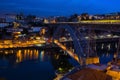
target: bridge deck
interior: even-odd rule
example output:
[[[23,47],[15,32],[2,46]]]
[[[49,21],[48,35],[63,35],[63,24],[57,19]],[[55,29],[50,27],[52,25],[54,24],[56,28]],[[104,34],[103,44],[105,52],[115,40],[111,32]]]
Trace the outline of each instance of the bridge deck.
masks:
[[[65,25],[69,26],[78,27],[88,29],[90,29],[88,28],[96,30],[109,31],[116,32],[120,32],[120,20],[90,20],[86,21],[74,22],[63,22],[49,23],[45,23],[45,25],[56,27],[59,26],[67,26]]]

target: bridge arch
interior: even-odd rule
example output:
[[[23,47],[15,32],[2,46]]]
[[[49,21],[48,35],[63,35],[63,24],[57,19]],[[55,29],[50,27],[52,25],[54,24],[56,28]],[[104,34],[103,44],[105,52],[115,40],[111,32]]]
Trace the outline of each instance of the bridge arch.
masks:
[[[68,34],[69,32],[71,37],[72,38],[75,51],[79,59],[84,56],[83,46],[82,48],[81,44],[80,39],[81,38],[83,37],[81,33],[79,33],[81,32],[75,29],[75,28],[71,26],[66,25],[64,26],[58,26],[53,35],[53,40],[56,40],[54,39],[59,38],[58,33],[59,33],[61,29],[63,29],[67,30]]]

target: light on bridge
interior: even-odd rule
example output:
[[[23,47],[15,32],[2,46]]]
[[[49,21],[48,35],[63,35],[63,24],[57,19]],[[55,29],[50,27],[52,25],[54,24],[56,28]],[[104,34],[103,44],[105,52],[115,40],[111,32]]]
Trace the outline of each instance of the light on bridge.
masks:
[[[110,34],[106,35],[109,37],[112,37],[112,35]]]

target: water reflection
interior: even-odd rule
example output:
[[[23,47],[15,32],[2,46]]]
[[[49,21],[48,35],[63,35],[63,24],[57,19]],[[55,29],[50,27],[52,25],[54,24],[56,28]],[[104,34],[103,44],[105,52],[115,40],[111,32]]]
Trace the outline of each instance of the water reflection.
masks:
[[[36,49],[18,49],[14,50],[1,50],[0,53],[0,78],[5,76],[6,80],[53,80],[53,79],[55,76],[54,72],[57,71],[62,72],[60,73],[65,73],[67,72],[75,66],[79,64],[72,59],[71,58],[66,52],[62,51],[59,49],[40,50]],[[100,58],[100,62],[103,64],[107,63],[112,60],[113,56],[113,54],[107,53],[99,53],[98,55]]]
[[[30,49],[17,49],[15,50],[4,50],[0,51],[0,79],[3,78],[6,80],[53,80],[53,79],[55,76],[54,70],[55,71],[50,61],[50,58],[47,58],[51,55],[46,53],[49,53],[47,52],[51,53],[53,53],[46,50]]]
[[[32,50],[27,49],[23,50],[18,50],[16,54],[16,59],[17,57],[16,62],[17,63],[27,60],[37,60],[39,57],[39,51],[37,50]],[[41,50],[41,52],[42,52],[42,51]]]
[[[1,50],[0,53],[0,64],[4,64],[2,65],[0,65],[0,70],[2,70],[2,72],[0,72],[0,77],[1,77],[5,76],[6,80],[17,80],[21,79],[22,80],[22,77],[26,77],[26,80],[53,80],[53,79],[55,76],[55,71],[58,70],[63,73],[65,73],[69,71],[69,69],[71,69],[73,67],[71,63],[70,63],[68,59],[71,58],[67,55],[65,54],[68,54],[64,52],[59,49],[40,50],[36,49],[17,49],[15,50]],[[30,75],[34,77],[39,74],[41,74],[34,79],[28,77],[30,76],[26,74],[32,74]],[[16,75],[16,77],[15,78],[11,76],[8,75]],[[3,67],[4,65],[5,69],[1,68],[1,66]],[[21,78],[18,76],[22,76]],[[48,79],[43,79],[46,78]],[[25,75],[27,76],[24,76]]]
[[[40,57],[40,61],[43,61],[44,59],[44,53],[46,52],[42,51],[41,50]]]

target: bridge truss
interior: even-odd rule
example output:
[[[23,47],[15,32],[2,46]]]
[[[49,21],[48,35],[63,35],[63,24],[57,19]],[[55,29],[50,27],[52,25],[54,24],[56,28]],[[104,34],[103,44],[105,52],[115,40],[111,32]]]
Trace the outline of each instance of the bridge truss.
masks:
[[[76,23],[72,22],[74,23],[61,23],[49,24],[47,25],[52,26],[50,27],[55,29],[51,31],[54,31],[53,36],[53,40],[57,40],[57,42],[61,43],[65,48],[66,46],[67,52],[69,49],[71,53],[70,47],[71,49],[70,45],[66,45],[64,42],[68,43],[67,42],[65,39],[63,42],[59,39],[64,36],[69,42],[69,37],[71,37],[71,39],[73,46],[72,48],[74,48],[73,54],[76,54],[77,55],[79,60],[78,59],[78,63],[80,59],[81,61],[81,58],[92,56],[94,55],[94,56],[98,55],[96,53],[96,38],[95,38],[96,36],[102,38],[104,36],[107,38],[109,38],[104,40],[107,41],[109,39],[109,40],[113,40],[113,39],[109,37],[112,35],[108,35],[106,37],[106,32],[108,34],[110,33],[115,34],[112,32],[118,33],[116,34],[120,34],[120,27],[118,26],[120,26],[117,22],[117,24],[109,24],[105,23],[99,24],[101,23],[94,23],[96,24],[92,23],[93,24],[89,23]],[[108,45],[104,45],[102,46],[108,47]],[[101,31],[101,33],[97,32],[95,31]],[[99,41],[98,39],[97,37],[97,41]],[[118,35],[117,37],[119,38]],[[114,37],[113,35],[112,37]],[[71,44],[70,42],[69,44]]]

